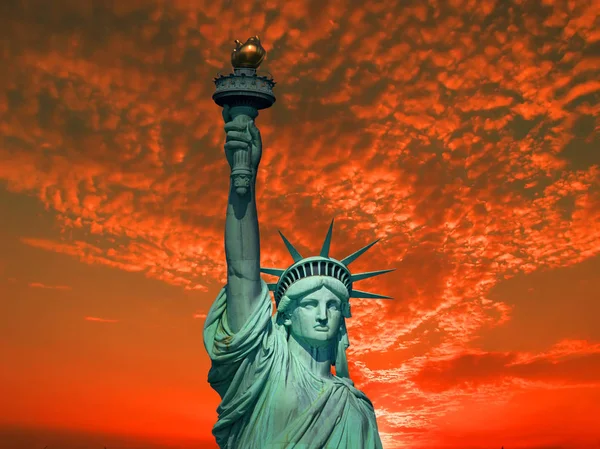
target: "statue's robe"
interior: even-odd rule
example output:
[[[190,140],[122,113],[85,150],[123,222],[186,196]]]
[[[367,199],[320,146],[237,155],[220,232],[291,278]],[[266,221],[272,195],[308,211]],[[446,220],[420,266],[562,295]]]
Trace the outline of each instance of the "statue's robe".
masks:
[[[219,419],[212,430],[221,449],[382,449],[372,402],[363,393],[355,388],[351,380],[334,376],[329,379],[320,378],[311,372],[289,352],[285,326],[277,324],[273,312],[267,284],[262,280],[261,298],[252,314],[239,332],[233,333],[227,324],[226,287],[221,290],[206,319],[204,330],[204,344],[213,363],[207,379],[223,400],[217,410]]]

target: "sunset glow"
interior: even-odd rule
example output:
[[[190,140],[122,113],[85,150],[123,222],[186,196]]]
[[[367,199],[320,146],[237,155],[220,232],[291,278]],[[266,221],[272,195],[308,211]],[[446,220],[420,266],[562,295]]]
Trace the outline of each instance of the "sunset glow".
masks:
[[[277,102],[256,119],[264,144],[257,185],[262,267],[286,267],[293,261],[276,231],[280,230],[304,256],[317,255],[332,217],[335,221],[330,255],[339,260],[378,238],[382,239],[351,266],[354,273],[395,268],[395,272],[357,282],[358,289],[390,296],[395,300],[352,299],[352,318],[348,320],[350,376],[373,402],[384,449],[600,449],[600,2],[596,0],[427,0],[423,1],[275,0],[246,1],[216,0],[31,1],[13,0],[0,7],[0,449],[146,448],[217,448],[211,432],[220,398],[206,382],[210,362],[202,344],[202,331],[208,310],[227,278],[223,238],[229,179],[221,111],[211,98],[217,73],[228,74],[234,41],[258,34],[268,55],[258,71],[275,77]]]

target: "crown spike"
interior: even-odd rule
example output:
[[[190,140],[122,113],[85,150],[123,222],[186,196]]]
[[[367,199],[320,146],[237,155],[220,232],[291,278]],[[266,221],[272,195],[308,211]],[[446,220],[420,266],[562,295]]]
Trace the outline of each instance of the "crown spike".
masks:
[[[300,254],[294,247],[279,230],[278,231],[286,246],[289,252],[293,258],[295,263],[296,262],[302,260],[303,258]]]
[[[269,268],[261,267],[260,270],[260,272],[270,274],[276,276],[281,276],[285,271],[285,269],[273,268]]]
[[[277,283],[267,283],[267,284],[269,291],[275,291],[277,287]]]
[[[320,252],[320,256],[323,257],[329,258],[329,253],[331,241],[333,225],[334,223],[334,219],[332,219],[331,223],[326,236]]]
[[[352,254],[341,260],[341,263],[347,266],[359,257],[371,247],[381,239],[378,239],[373,242],[362,248]]]
[[[386,273],[391,272],[397,270],[394,268],[392,269],[381,270],[375,271],[362,273],[352,274],[351,277],[351,282],[354,282],[365,279],[380,275]]]
[[[379,299],[394,299],[391,297],[367,292],[353,289],[350,295],[350,297],[355,298],[360,298]]]

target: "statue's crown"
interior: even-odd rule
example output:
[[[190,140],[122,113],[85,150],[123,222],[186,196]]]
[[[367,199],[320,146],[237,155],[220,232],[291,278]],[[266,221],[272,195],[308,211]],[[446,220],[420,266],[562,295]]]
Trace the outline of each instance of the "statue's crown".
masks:
[[[328,276],[337,279],[345,285],[348,290],[350,297],[357,298],[392,299],[391,297],[357,290],[353,288],[353,282],[394,271],[394,269],[352,274],[348,268],[349,264],[360,256],[372,246],[380,240],[378,239],[343,259],[339,260],[329,257],[329,252],[334,221],[332,220],[320,252],[319,256],[315,256],[304,258],[299,253],[280,231],[278,231],[295,262],[288,269],[268,268],[260,268],[261,272],[280,277],[277,283],[268,283],[269,290],[274,292],[275,301],[277,306],[288,288],[298,280],[311,276]]]

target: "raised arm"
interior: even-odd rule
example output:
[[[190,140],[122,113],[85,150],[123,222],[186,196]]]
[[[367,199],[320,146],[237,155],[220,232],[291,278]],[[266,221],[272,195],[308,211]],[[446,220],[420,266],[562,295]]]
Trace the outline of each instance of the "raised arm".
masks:
[[[225,151],[230,167],[246,167],[251,170],[248,176],[237,174],[231,176],[225,228],[225,249],[227,265],[227,312],[228,324],[232,331],[238,332],[251,314],[260,298],[261,289],[260,272],[260,240],[255,191],[256,175],[262,152],[262,143],[260,133],[249,116],[245,115],[232,116],[227,105],[223,111],[226,135]]]

